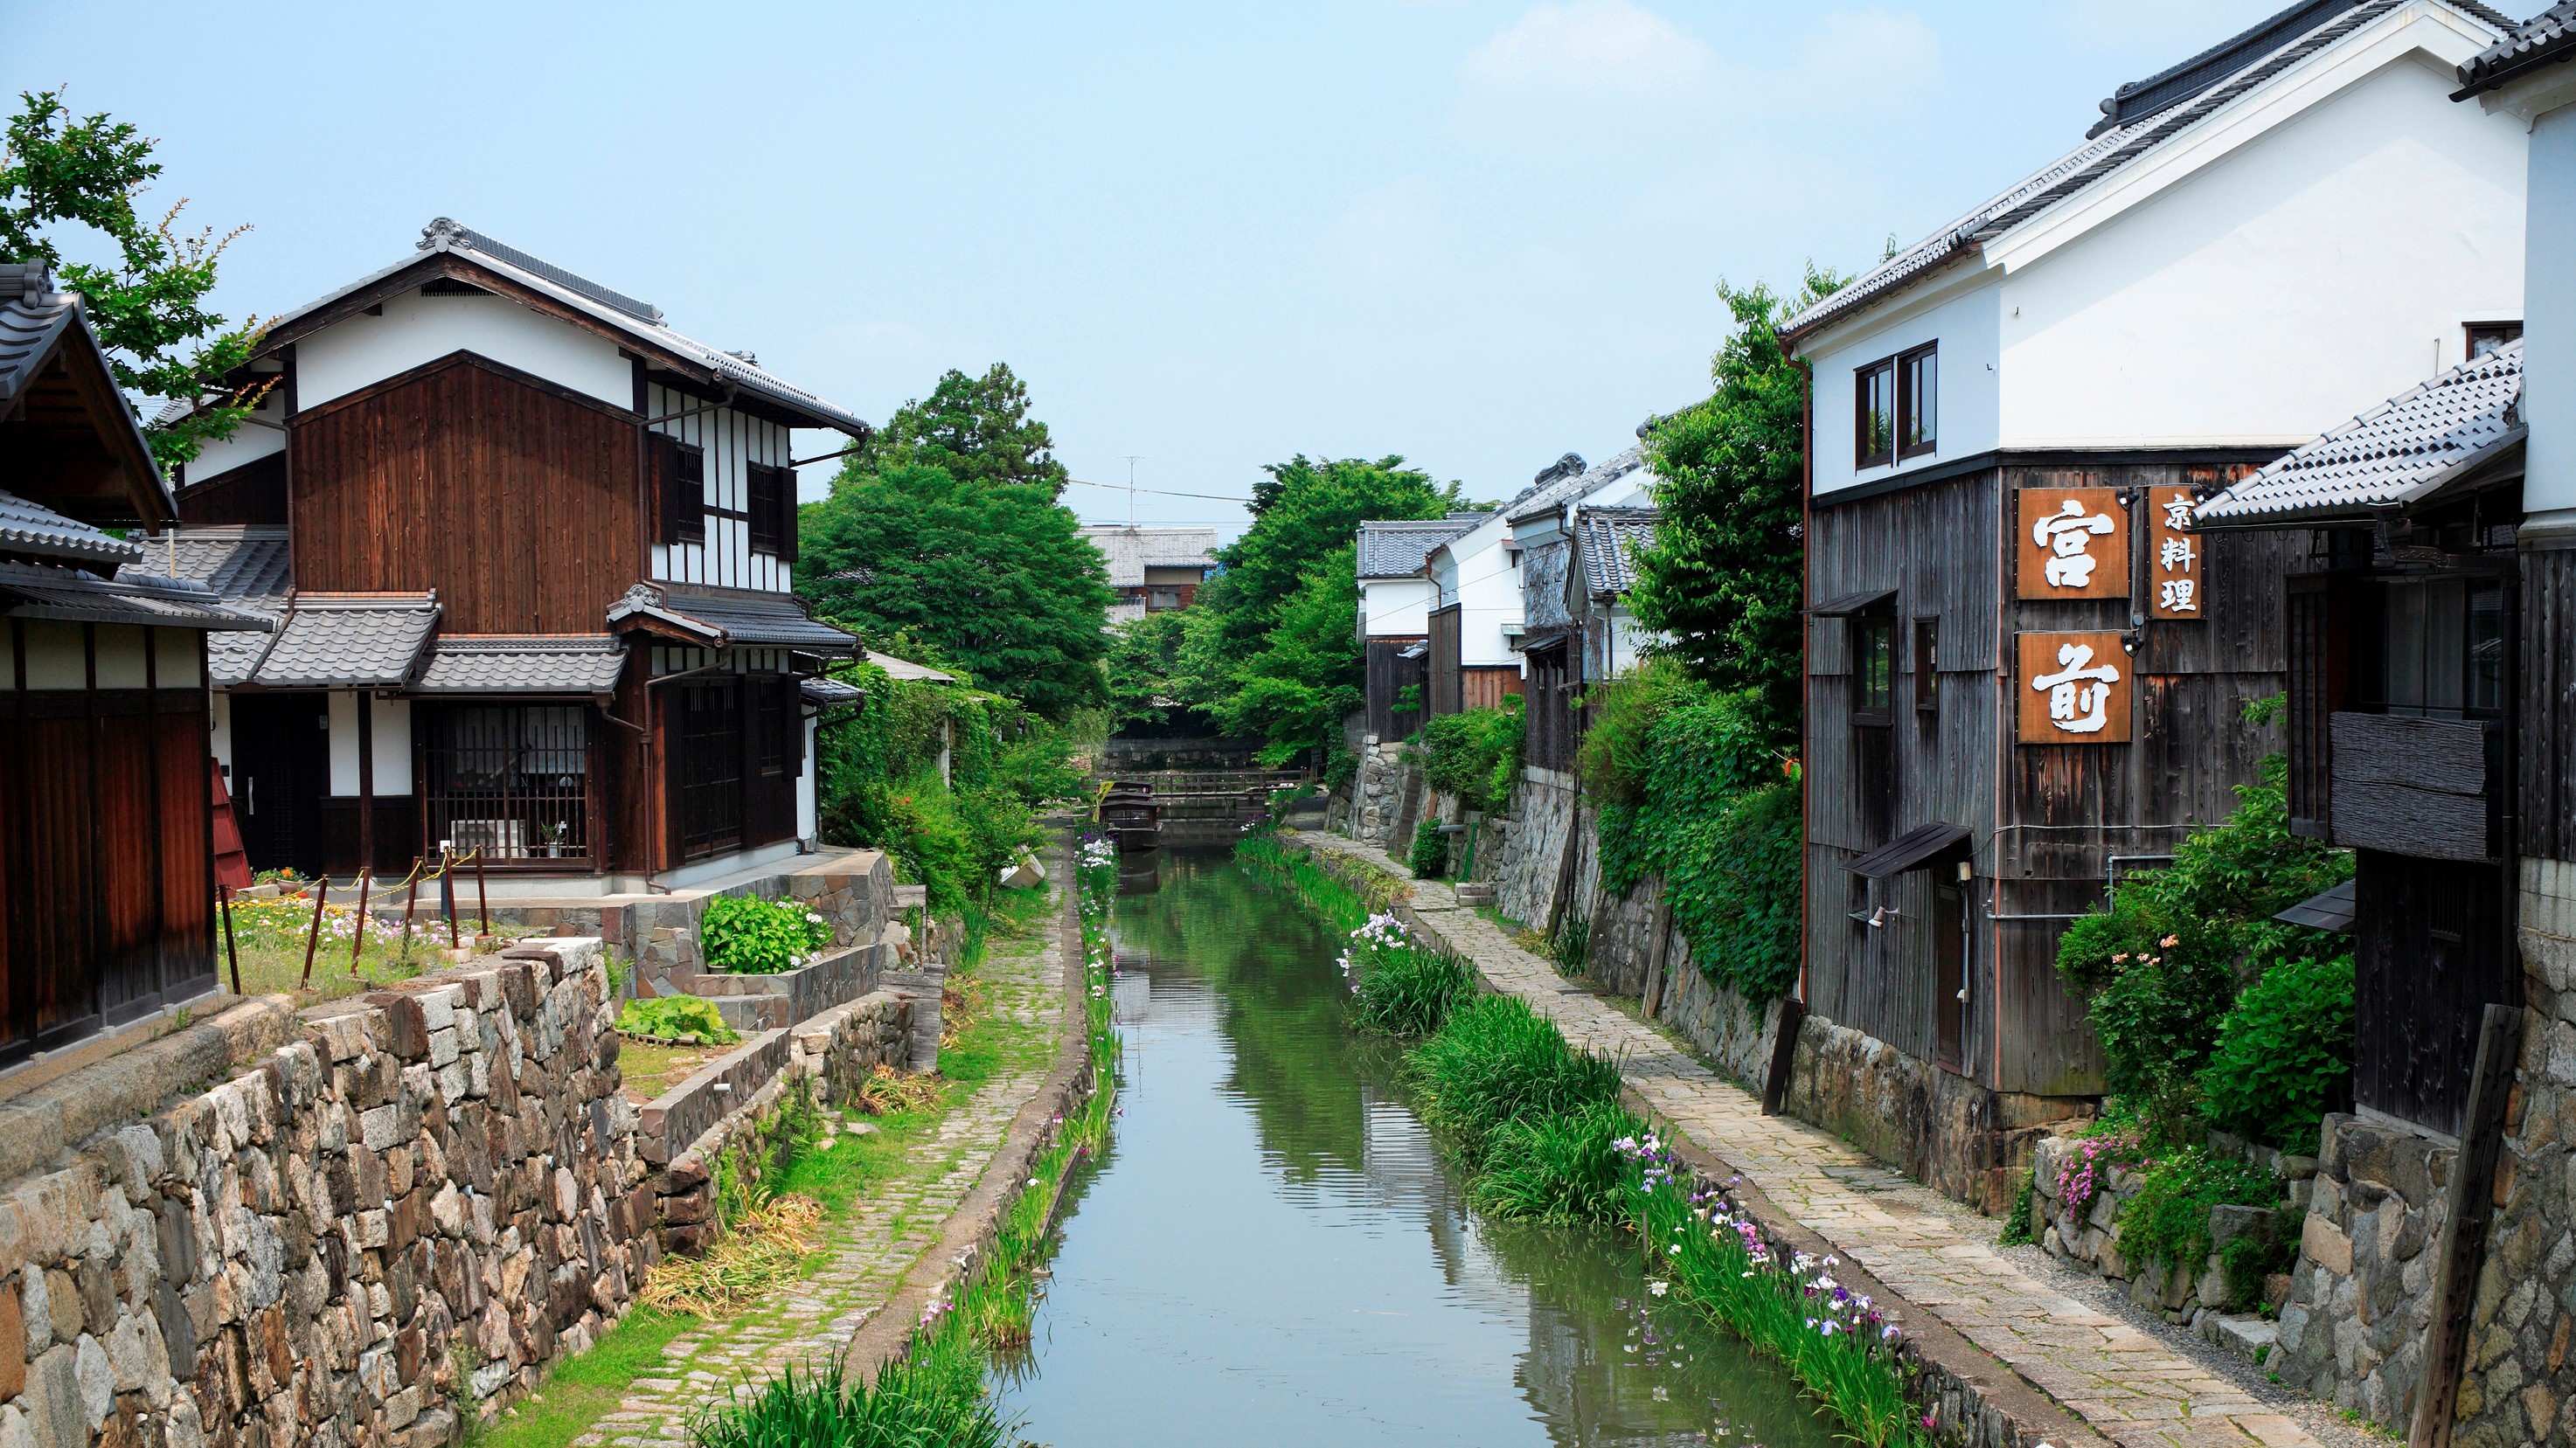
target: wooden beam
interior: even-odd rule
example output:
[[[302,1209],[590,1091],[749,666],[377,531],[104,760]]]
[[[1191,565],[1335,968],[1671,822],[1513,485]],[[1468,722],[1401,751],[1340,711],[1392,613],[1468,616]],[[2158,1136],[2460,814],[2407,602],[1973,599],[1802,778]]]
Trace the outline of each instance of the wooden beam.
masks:
[[[2506,1125],[2506,1105],[2513,1088],[2523,1021],[2521,1009],[2490,1003],[2484,1009],[2467,1115],[2447,1191],[2447,1211],[2435,1263],[2436,1275],[2423,1353],[2423,1376],[2408,1439],[2411,1448],[2448,1448],[2469,1335],[2472,1311],[2494,1205],[2494,1183]]]

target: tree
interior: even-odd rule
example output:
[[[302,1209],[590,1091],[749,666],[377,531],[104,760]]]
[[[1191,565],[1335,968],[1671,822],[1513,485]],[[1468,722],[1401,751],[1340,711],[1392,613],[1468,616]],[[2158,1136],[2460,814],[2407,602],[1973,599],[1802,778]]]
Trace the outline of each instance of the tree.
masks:
[[[0,259],[45,262],[69,289],[79,292],[120,388],[145,399],[193,401],[218,392],[223,400],[145,433],[157,461],[166,468],[193,459],[207,443],[231,436],[258,401],[257,391],[222,390],[221,380],[245,364],[264,329],[253,318],[237,326],[202,306],[216,282],[219,256],[247,227],[216,236],[210,228],[189,236],[176,229],[184,198],[151,224],[136,211],[136,198],[164,168],[150,156],[155,142],[103,114],[75,120],[57,90],[22,93],[23,109],[7,123],[5,154],[0,154]],[[66,223],[89,228],[114,246],[117,260],[107,265],[64,260],[54,229]]]
[[[1146,732],[1159,733],[1176,728],[1185,734],[1213,727],[1201,712],[1180,702],[1173,692],[1180,666],[1186,621],[1185,611],[1163,610],[1125,621],[1112,628],[1105,665],[1110,730],[1114,732],[1141,725]]]
[[[1009,695],[1052,721],[1104,699],[1100,663],[1106,647],[1105,613],[1112,596],[1099,552],[1075,532],[1079,521],[1042,486],[971,481],[934,465],[898,464],[881,473],[838,479],[828,499],[801,509],[798,589],[825,616],[872,643],[899,636],[929,640],[985,687]]]
[[[1343,717],[1364,703],[1364,651],[1354,629],[1358,606],[1355,543],[1345,543],[1310,566],[1284,603],[1258,651],[1242,661],[1232,674],[1233,689],[1220,708],[1219,718],[1231,734],[1270,739],[1267,763],[1285,763],[1308,746],[1335,742]]]
[[[996,362],[978,379],[954,369],[944,372],[928,398],[909,401],[843,465],[842,479],[880,473],[905,463],[940,467],[963,482],[1044,486],[1051,501],[1059,497],[1070,475],[1054,456],[1048,425],[1030,417],[1027,387],[1005,363]]]
[[[1672,636],[1672,647],[1691,674],[1723,692],[1754,689],[1756,713],[1769,733],[1784,740],[1796,737],[1800,715],[1804,371],[1786,357],[1776,329],[1789,316],[1839,287],[1842,279],[1810,268],[1798,297],[1785,301],[1760,284],[1745,290],[1718,286],[1738,325],[1713,359],[1711,397],[1650,427],[1647,455],[1661,482],[1657,498],[1662,517],[1653,546],[1641,554],[1631,604],[1641,621]]]

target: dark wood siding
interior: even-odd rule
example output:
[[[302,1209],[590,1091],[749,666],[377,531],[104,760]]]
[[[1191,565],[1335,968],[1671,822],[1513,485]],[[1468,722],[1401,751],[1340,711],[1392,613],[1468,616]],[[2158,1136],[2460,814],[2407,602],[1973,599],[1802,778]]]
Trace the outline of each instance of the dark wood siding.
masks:
[[[65,1043],[213,987],[211,822],[207,778],[207,715],[203,689],[94,689],[0,693],[0,880],[0,1060]],[[16,625],[4,635],[16,650],[26,647]]]
[[[1444,715],[1458,712],[1463,708],[1461,675],[1461,608],[1453,606],[1432,611],[1428,621],[1429,634],[1427,663],[1428,675],[1427,701],[1431,714]]]
[[[2356,1061],[2352,1087],[2356,1104],[2455,1135],[2460,1129],[2485,1004],[2521,1005],[2520,965],[2508,939],[2511,880],[2499,866],[2418,859],[2366,850],[2356,853]]]
[[[1572,770],[1578,734],[1576,712],[1572,706],[1582,689],[1578,634],[1525,652],[1527,715],[1525,729],[1525,762],[1531,766],[1554,770]]]
[[[2242,701],[2279,692],[2285,663],[2282,577],[2305,562],[2309,533],[2217,535],[2205,540],[2204,619],[2147,623],[2129,665],[2135,686],[2133,740],[2094,746],[2020,745],[2012,735],[2020,687],[2012,641],[2021,631],[2127,631],[2146,599],[2014,600],[2017,493],[2026,486],[2141,489],[2201,480],[2170,465],[2000,469],[1813,511],[1807,586],[1810,601],[1892,590],[1899,654],[1888,749],[1897,803],[1882,824],[1865,799],[1862,743],[1853,725],[1846,619],[1810,619],[1807,703],[1809,1005],[1816,1011],[1928,1060],[1935,1056],[1933,990],[1940,943],[1930,932],[1933,883],[1921,872],[1867,887],[1841,865],[1885,835],[1940,821],[1968,826],[1975,841],[1963,1064],[1968,1075],[2000,1091],[2089,1095],[2101,1091],[2099,1047],[2053,962],[2063,917],[2100,904],[2112,856],[2165,856],[2192,826],[2223,820],[2278,738],[2242,722]],[[1928,709],[1915,709],[1920,620],[1932,620],[1938,641]],[[1851,918],[1880,904],[1897,906],[1895,922],[1873,930]],[[2132,548],[2153,533],[2133,512]],[[2133,578],[2152,577],[2142,552],[2131,557]]]
[[[1402,739],[1418,730],[1424,717],[1423,708],[1401,709],[1397,707],[1407,687],[1415,689],[1418,702],[1428,693],[1427,657],[1403,658],[1403,652],[1424,640],[1411,638],[1369,638],[1365,645],[1365,686],[1366,730],[1384,743]]]
[[[437,590],[445,607],[442,629],[459,633],[600,632],[606,609],[644,575],[635,416],[461,353],[295,417],[292,496],[298,587],[317,591]]]
[[[245,525],[285,525],[288,521],[287,458],[284,450],[199,481],[193,479],[176,495],[181,521],[188,526]]]
[[[2576,549],[2529,550],[2520,555],[2522,609],[2520,659],[2517,807],[2520,854],[2557,861],[2576,859]]]
[[[2286,794],[2290,828],[2295,834],[2322,839],[2331,837],[2331,715],[2347,706],[2351,679],[2351,592],[2349,580],[2326,574],[2297,575],[2286,580],[2285,623],[2289,635],[2286,712],[2288,773]]]
[[[1523,682],[1518,665],[1505,666],[1467,666],[1458,670],[1460,708],[1483,708],[1500,707],[1507,698],[1523,693]]]

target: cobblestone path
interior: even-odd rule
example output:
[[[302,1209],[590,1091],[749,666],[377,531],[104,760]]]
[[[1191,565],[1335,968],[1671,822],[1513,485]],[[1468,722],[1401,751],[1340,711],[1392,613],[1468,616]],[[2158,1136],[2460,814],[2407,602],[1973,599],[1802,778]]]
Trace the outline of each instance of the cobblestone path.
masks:
[[[938,1240],[945,1222],[975,1186],[1022,1106],[1041,1088],[1052,1062],[1064,997],[1060,902],[1029,937],[996,942],[976,975],[987,984],[994,1013],[1044,1030],[1045,1046],[1025,1066],[995,1076],[912,1148],[894,1174],[872,1185],[831,1228],[824,1265],[769,1304],[691,1329],[668,1344],[657,1375],[634,1379],[624,1399],[574,1442],[581,1445],[661,1445],[687,1443],[690,1418],[701,1406],[794,1365],[801,1372],[836,1362],[861,1325],[890,1299],[921,1254]]]
[[[1764,1117],[1759,1099],[1712,1071],[1657,1030],[1566,983],[1548,962],[1515,946],[1485,917],[1458,906],[1445,883],[1422,880],[1413,884],[1414,909],[1497,988],[1522,996],[1578,1046],[1623,1061],[1628,1080],[1666,1120],[1920,1310],[1930,1313],[2124,1448],[2315,1448],[2315,1441],[2296,1423],[2136,1328],[2056,1292],[2003,1256],[1994,1245],[2001,1225],[1940,1196],[1827,1133],[1790,1117]],[[1401,877],[1408,873],[1382,851],[1335,836],[1304,831],[1297,842],[1360,857]]]

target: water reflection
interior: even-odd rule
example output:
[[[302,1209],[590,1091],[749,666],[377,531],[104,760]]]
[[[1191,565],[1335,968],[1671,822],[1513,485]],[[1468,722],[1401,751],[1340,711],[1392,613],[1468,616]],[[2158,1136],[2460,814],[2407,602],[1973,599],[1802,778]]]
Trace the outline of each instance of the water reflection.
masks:
[[[1120,900],[1116,918],[1120,976],[1112,990],[1127,1047],[1125,1112],[1111,1150],[1080,1190],[1028,1358],[1001,1386],[1031,1440],[1070,1447],[1118,1444],[1679,1444],[1718,1441],[1823,1448],[1833,1439],[1782,1373],[1646,1291],[1633,1251],[1616,1235],[1486,1222],[1469,1214],[1433,1143],[1392,1087],[1393,1053],[1346,1031],[1333,940],[1293,907],[1257,888],[1221,855],[1162,850],[1161,890]]]

